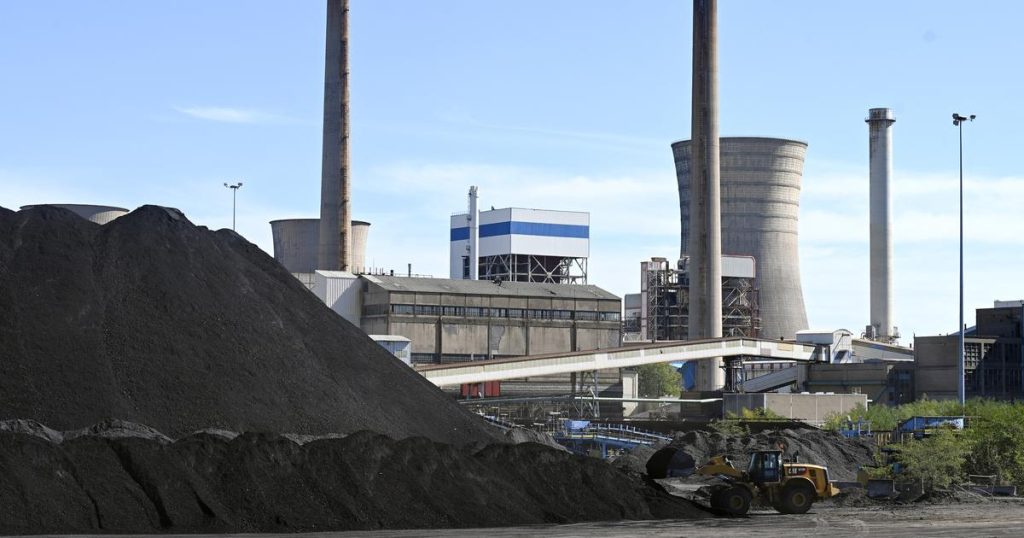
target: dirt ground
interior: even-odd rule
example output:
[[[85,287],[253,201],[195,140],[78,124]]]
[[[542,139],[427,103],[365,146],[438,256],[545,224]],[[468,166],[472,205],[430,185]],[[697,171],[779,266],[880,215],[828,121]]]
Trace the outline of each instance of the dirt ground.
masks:
[[[633,521],[479,529],[458,529],[289,534],[205,535],[179,535],[185,538],[218,537],[272,537],[276,538],[369,536],[375,538],[401,538],[426,536],[475,537],[483,536],[494,537],[542,536],[554,538],[601,538],[642,536],[660,538],[694,537],[699,538],[789,536],[827,536],[831,538],[851,536],[892,537],[955,537],[970,536],[985,537],[1020,536],[1024,523],[1024,503],[1020,498],[973,503],[925,504],[858,507],[854,508],[823,505],[815,506],[809,514],[789,515],[758,511],[744,518],[689,520]],[[168,538],[174,535],[159,535]]]

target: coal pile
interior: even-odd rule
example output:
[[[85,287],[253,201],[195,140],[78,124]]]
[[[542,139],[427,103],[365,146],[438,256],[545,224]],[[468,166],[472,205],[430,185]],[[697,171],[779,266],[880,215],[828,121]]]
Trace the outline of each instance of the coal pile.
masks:
[[[785,456],[790,457],[799,455],[799,461],[827,466],[831,480],[842,481],[855,481],[858,467],[862,465],[874,465],[875,444],[865,440],[846,438],[836,433],[813,429],[787,429],[767,430],[751,435],[727,436],[718,432],[704,431],[693,431],[677,436],[670,445],[684,451],[694,458],[698,466],[709,460],[713,455],[726,454],[739,468],[746,469],[750,454],[757,450],[777,449],[780,442],[786,447]]]
[[[417,436],[396,440],[366,430],[340,438],[321,438],[300,444],[277,434],[201,432],[173,441],[147,427],[118,421],[108,422],[76,432],[56,433],[29,421],[9,422],[0,424],[0,533],[129,532],[278,532],[412,528],[484,527],[629,519],[708,517],[704,512],[649,483],[636,480],[602,461],[578,456],[533,443],[456,447]]]
[[[497,438],[491,429],[319,301],[269,256],[230,230],[211,231],[194,225],[176,210],[148,205],[99,227],[63,209],[46,206],[15,212],[0,208],[0,380],[0,419],[32,419],[61,431],[81,428],[110,417],[146,424],[175,438],[203,428],[319,434],[373,430],[398,439],[417,435],[447,443],[489,442]]]

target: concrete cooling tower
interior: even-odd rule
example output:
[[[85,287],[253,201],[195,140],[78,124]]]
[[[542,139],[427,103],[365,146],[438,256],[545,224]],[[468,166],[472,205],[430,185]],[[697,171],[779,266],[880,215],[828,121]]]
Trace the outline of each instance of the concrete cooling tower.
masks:
[[[118,207],[98,205],[76,204],[38,204],[22,206],[21,209],[27,209],[41,205],[47,205],[55,207],[59,207],[70,211],[94,223],[102,225],[106,224],[128,213],[128,209]]]
[[[352,260],[351,264],[350,271],[357,274],[364,273],[366,270],[365,258],[367,239],[370,223],[365,221],[351,220],[351,256]]]
[[[760,336],[768,339],[794,338],[796,331],[808,328],[799,269],[798,238],[798,215],[802,173],[807,143],[785,139],[752,137],[721,137],[720,142],[721,219],[722,254],[754,256],[758,270],[759,302],[761,325]],[[681,223],[681,254],[686,257],[689,236],[691,148],[690,140],[672,143],[680,197]]]
[[[317,270],[320,226],[320,220],[312,218],[304,219],[283,219],[270,222],[272,228],[274,255],[275,259],[291,273],[312,273]]]
[[[313,273],[318,269],[319,257],[320,219],[312,218],[299,218],[297,219],[283,219],[271,221],[274,251],[274,258],[291,273]],[[352,220],[351,225],[352,233],[352,272],[361,273],[366,270],[365,259],[369,222]]]

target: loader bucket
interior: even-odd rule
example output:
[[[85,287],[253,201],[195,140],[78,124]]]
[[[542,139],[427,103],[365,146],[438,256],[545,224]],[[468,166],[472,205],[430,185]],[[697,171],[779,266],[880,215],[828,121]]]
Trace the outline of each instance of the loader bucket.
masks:
[[[680,477],[687,477],[691,475],[695,472],[696,467],[694,458],[681,449],[674,447],[664,447],[651,456],[646,464],[647,473],[650,478],[657,479]]]

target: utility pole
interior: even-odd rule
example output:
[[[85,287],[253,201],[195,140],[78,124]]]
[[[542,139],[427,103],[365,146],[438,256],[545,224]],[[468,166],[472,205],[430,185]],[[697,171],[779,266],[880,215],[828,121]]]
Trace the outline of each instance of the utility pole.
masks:
[[[232,190],[232,197],[233,201],[232,210],[232,230],[235,231],[236,225],[236,201],[237,193],[238,189],[242,187],[243,183],[238,181],[238,183],[231,185],[225,182],[223,186]]]

